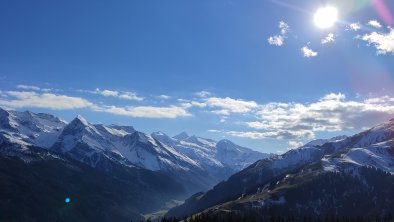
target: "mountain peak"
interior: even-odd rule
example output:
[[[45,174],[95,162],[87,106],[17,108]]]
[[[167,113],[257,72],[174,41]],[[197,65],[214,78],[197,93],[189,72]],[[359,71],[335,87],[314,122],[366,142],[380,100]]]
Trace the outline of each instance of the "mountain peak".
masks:
[[[173,137],[175,139],[180,140],[184,140],[188,138],[190,136],[185,132],[183,132]]]
[[[219,141],[218,140],[218,144],[235,144],[233,142],[227,139],[223,139]]]
[[[80,115],[78,115],[69,123],[68,127],[74,128],[77,127],[85,127],[89,126],[89,124],[86,119],[85,119]]]
[[[85,124],[83,125],[88,125],[88,123],[86,119],[80,115],[77,115],[75,118],[75,120],[77,120],[83,123]]]

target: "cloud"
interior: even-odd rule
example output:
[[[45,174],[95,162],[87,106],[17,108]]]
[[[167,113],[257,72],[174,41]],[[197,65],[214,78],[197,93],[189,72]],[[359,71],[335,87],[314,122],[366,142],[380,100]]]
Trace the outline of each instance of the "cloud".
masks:
[[[362,36],[361,39],[367,42],[372,45],[377,49],[377,53],[380,54],[385,54],[389,53],[394,54],[394,29],[390,28],[390,31],[387,33],[381,33],[373,32]]]
[[[212,94],[210,92],[206,91],[199,91],[201,92],[197,92],[194,94],[200,97],[204,97],[202,98],[210,96]]]
[[[26,90],[40,91],[47,92],[52,91],[52,89],[46,88],[41,88],[37,86],[31,85],[17,85],[16,88]]]
[[[158,95],[160,96],[156,96],[160,99],[167,100],[171,98],[170,96],[166,95]]]
[[[207,106],[208,105],[203,102],[193,101],[186,101],[182,100],[179,102],[183,102],[181,104],[182,107],[189,108],[194,107],[203,108]]]
[[[307,46],[305,46],[301,48],[301,50],[303,54],[304,57],[309,57],[307,58],[311,57],[314,57],[318,55],[318,53],[314,51]]]
[[[6,99],[0,99],[0,106],[3,106],[11,108],[19,108],[28,107],[53,109],[54,110],[71,109],[84,108],[91,107],[93,104],[86,100],[82,98],[78,97],[72,97],[64,95],[58,95],[50,93],[39,93],[31,91],[8,91],[4,93],[12,98]]]
[[[383,26],[376,20],[370,20],[367,24],[372,27],[376,28],[380,28]]]
[[[171,119],[179,117],[186,117],[191,115],[185,107],[173,106],[166,107],[144,106],[137,106],[133,107],[131,106],[127,107],[107,106],[103,106],[99,107],[94,107],[93,111],[109,113],[117,115],[128,116],[132,117],[145,118],[169,118]]]
[[[353,23],[349,25],[349,28],[354,31],[357,31],[361,29],[361,25],[358,21],[357,23]]]
[[[286,35],[290,29],[289,25],[283,21],[280,21],[278,26],[280,29],[282,35]]]
[[[283,131],[267,132],[247,131],[226,131],[228,132],[223,132],[225,133],[232,136],[237,137],[253,139],[264,139],[268,138],[279,139],[284,139],[303,138],[314,139],[314,135],[313,132],[309,131]]]
[[[258,120],[244,123],[249,127],[256,130],[260,130],[262,132],[254,132],[247,134],[244,133],[240,135],[248,135],[252,137],[273,137],[290,139],[313,138],[316,132],[331,132],[358,129],[362,129],[373,125],[391,118],[394,113],[394,98],[389,96],[371,98],[361,101],[347,101],[345,95],[340,93],[331,93],[324,96],[315,102],[306,104],[298,103],[278,103],[274,102],[262,105],[260,105],[260,110],[256,112]]]
[[[334,42],[336,38],[334,34],[333,33],[329,33],[326,37],[321,40],[321,44],[325,45],[326,44]]]
[[[109,96],[116,97],[120,94],[116,91],[106,90],[99,91],[101,90],[97,89],[96,88],[96,92],[99,94],[104,95],[102,96],[107,96],[107,97]]]
[[[251,111],[253,109],[258,107],[257,103],[253,101],[248,101],[237,99],[233,99],[229,97],[223,98],[213,97],[209,97],[204,103],[209,107],[215,108],[219,108],[218,110],[214,110],[211,112],[221,115],[228,115],[231,113],[247,113]]]
[[[41,88],[36,86],[30,85],[17,85],[17,87],[18,89],[31,90],[39,91],[40,89]]]
[[[186,110],[190,107],[182,106],[170,106],[166,107],[144,106],[128,106],[122,107],[103,104],[95,104],[83,98],[49,93],[44,93],[33,91],[0,91],[0,106],[9,109],[26,108],[24,107],[33,108],[40,108],[56,110],[64,110],[85,108],[92,111],[108,113],[116,115],[127,116],[139,118],[173,118],[189,116],[192,115]],[[104,95],[109,96],[115,96],[119,97],[123,95],[128,95],[123,92],[121,94],[108,90],[99,91]]]
[[[287,38],[287,33],[289,32],[290,28],[288,24],[283,21],[280,21],[278,25],[278,26],[280,30],[280,35],[270,36],[267,40],[270,45],[282,46],[284,43],[285,38]]]
[[[282,46],[284,43],[284,37],[280,35],[275,35],[277,36],[272,36],[267,39],[268,43],[271,45]]]
[[[221,131],[222,130],[209,129],[211,130],[207,130],[207,132],[214,133],[220,133]]]
[[[291,149],[292,148],[297,148],[302,146],[304,144],[302,142],[298,141],[289,141],[288,143]]]
[[[138,101],[142,101],[145,99],[142,97],[137,96],[137,94],[133,92],[122,92],[118,97],[122,99],[131,100]]]
[[[145,99],[142,97],[137,96],[137,94],[133,92],[126,92],[128,91],[122,92],[106,89],[102,90],[101,91],[98,87],[96,90],[92,91],[84,91],[90,93],[102,95],[106,97],[113,97],[128,100],[138,101],[142,101]]]

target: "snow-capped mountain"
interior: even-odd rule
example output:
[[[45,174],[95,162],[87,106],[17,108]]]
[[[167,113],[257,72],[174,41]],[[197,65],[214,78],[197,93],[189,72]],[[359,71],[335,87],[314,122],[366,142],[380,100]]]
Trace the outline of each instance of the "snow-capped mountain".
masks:
[[[92,124],[79,115],[69,123],[49,114],[37,114],[29,112],[8,111],[0,109],[0,133],[1,139],[12,144],[18,144],[18,149],[8,148],[6,153],[18,155],[14,150],[29,151],[30,146],[40,147],[105,171],[111,171],[116,163],[128,167],[133,167],[176,174],[184,180],[195,186],[192,191],[204,190],[250,164],[268,155],[238,146],[228,141],[215,141],[194,136],[189,136],[183,133],[173,138],[163,133],[153,133],[149,135],[137,131],[131,126]]]
[[[28,111],[24,112],[11,111],[7,111],[0,108],[0,133],[6,138],[13,141],[13,142],[25,145],[32,145],[39,146],[44,148],[48,148],[52,146],[52,145],[60,134],[62,130],[66,125],[66,122],[52,115],[48,114],[40,113],[36,114]]]
[[[218,168],[227,168],[232,171],[236,172],[261,159],[269,157],[270,155],[251,150],[251,149],[239,146],[228,140],[224,140],[216,141],[195,136],[190,136],[184,132],[178,135],[171,137],[162,132],[157,132],[150,135],[162,143],[174,148],[176,151],[197,161],[202,167],[211,169]]]
[[[386,200],[386,196],[392,193],[392,185],[394,181],[394,118],[392,120],[350,137],[341,136],[326,140],[317,140],[295,149],[290,150],[284,154],[258,161],[245,169],[231,176],[227,181],[219,183],[211,190],[206,193],[190,199],[182,205],[170,210],[167,215],[181,217],[204,211],[205,213],[212,214],[237,211],[254,212],[264,215],[298,215],[297,212],[302,212],[317,216],[328,214],[352,215],[361,212],[352,210],[355,205],[348,205],[346,201],[352,201],[349,195],[373,197],[375,202],[365,202],[360,208],[364,209],[367,215],[384,215],[394,204],[392,200]],[[348,183],[354,185],[344,187],[342,183]],[[333,189],[332,193],[323,192]]]
[[[121,127],[113,126],[95,125],[88,123],[82,116],[78,116],[65,127],[55,143],[52,147],[53,150],[70,155],[75,159],[88,163],[93,166],[97,166],[97,161],[101,161],[107,159],[121,162],[126,165],[132,165],[155,171],[174,171],[181,170],[188,171],[197,169],[201,169],[197,162],[177,152],[171,147],[162,144],[150,136],[140,132],[136,131],[132,128]]]

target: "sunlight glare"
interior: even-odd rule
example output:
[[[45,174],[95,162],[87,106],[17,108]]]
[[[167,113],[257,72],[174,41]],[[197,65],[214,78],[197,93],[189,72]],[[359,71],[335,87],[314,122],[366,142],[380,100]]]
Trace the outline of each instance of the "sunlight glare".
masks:
[[[314,22],[316,26],[322,29],[324,29],[332,27],[334,25],[338,18],[338,12],[337,8],[331,6],[327,6],[325,7],[319,8],[314,15]]]

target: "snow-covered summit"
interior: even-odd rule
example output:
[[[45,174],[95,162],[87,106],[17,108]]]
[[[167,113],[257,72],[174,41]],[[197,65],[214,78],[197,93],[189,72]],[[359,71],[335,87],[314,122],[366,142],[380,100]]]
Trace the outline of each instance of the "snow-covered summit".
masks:
[[[268,157],[269,155],[265,154],[243,147],[239,146],[228,140],[220,140],[219,142],[209,139],[202,138],[194,135],[190,136],[184,132],[172,138],[162,132],[152,133],[152,137],[169,146],[174,148],[175,150],[196,161],[204,167],[208,169],[219,170],[227,169],[231,172],[235,172],[248,166],[258,160]]]

